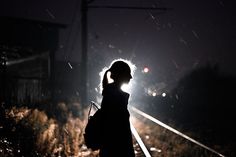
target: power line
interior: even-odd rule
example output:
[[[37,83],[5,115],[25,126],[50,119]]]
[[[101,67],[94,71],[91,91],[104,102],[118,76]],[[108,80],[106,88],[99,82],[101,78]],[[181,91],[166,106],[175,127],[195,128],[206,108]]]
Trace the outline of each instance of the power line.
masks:
[[[120,9],[135,10],[155,10],[166,11],[171,9],[172,8],[160,7],[144,7],[128,6],[115,6],[105,5],[101,6],[97,5],[98,6],[92,5],[88,5],[88,8],[99,9]]]

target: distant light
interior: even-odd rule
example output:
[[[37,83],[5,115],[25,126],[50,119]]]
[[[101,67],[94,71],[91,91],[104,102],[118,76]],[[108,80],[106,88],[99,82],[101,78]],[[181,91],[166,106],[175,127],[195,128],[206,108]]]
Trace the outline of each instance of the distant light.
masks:
[[[108,46],[109,48],[114,49],[116,47],[114,45],[110,44]]]
[[[153,97],[157,96],[157,94],[158,93],[154,92],[152,94]]]
[[[143,72],[144,73],[148,73],[149,72],[149,68],[148,67],[144,67]]]
[[[166,93],[162,93],[162,97],[165,97],[166,95]]]
[[[149,87],[146,91],[148,95],[152,95],[153,92],[152,91]]]

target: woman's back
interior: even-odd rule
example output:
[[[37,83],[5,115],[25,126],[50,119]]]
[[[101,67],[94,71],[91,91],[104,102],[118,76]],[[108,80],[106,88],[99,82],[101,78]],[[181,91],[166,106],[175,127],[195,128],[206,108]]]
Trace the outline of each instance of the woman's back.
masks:
[[[118,155],[128,157],[132,157],[133,155],[133,150],[132,135],[130,130],[129,115],[128,109],[127,109],[129,94],[122,91],[114,84],[109,84],[109,86],[103,93],[103,100],[101,105],[102,115],[102,119],[103,125],[102,123],[103,129],[102,133],[103,145],[101,151],[101,156],[104,152],[104,156],[111,156]]]
[[[129,117],[130,117],[127,107],[128,104],[129,94],[122,91],[121,87],[123,83],[129,83],[130,79],[132,78],[131,74],[131,70],[128,64],[122,61],[115,61],[111,66],[104,74],[102,82],[103,92],[102,91],[103,99],[101,104],[102,122],[102,146],[100,150],[100,157],[135,157],[134,152],[132,138],[132,133],[131,133]],[[108,82],[107,73],[110,72],[110,77],[114,82],[109,84]]]

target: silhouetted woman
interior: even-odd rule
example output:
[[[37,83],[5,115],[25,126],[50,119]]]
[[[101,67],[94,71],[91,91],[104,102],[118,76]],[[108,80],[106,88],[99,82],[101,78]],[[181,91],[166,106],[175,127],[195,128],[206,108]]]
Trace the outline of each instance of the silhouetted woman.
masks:
[[[129,112],[127,108],[129,96],[129,94],[121,90],[121,86],[125,83],[129,83],[130,79],[132,78],[131,74],[131,70],[128,64],[125,61],[119,60],[114,62],[111,66],[105,73],[103,77],[102,83],[103,91],[102,90],[103,99],[101,104],[102,116],[102,123],[103,127],[102,132],[102,147],[100,150],[100,157],[135,157],[134,152],[132,140],[132,136],[130,128],[129,116]],[[108,72],[110,72],[110,77],[115,82],[111,83],[108,83]]]

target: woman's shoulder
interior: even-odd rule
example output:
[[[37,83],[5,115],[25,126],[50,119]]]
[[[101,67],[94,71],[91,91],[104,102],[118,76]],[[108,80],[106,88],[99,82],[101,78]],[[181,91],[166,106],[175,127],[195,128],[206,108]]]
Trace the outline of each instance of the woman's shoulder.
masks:
[[[123,96],[128,99],[130,95],[130,94],[121,90]]]
[[[109,85],[105,88],[107,89],[104,89],[103,94],[103,96],[108,95],[121,96],[127,98],[129,98],[129,93],[122,91],[119,87],[112,83],[111,84],[107,84]]]

